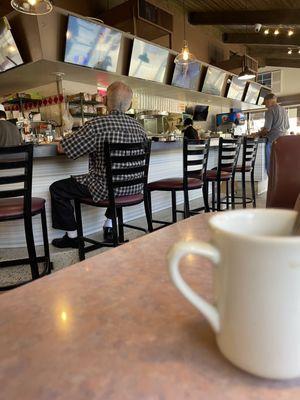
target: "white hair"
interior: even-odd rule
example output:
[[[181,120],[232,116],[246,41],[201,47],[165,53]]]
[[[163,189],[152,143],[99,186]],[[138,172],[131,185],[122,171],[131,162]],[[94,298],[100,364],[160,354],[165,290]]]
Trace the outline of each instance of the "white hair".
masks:
[[[120,112],[125,112],[130,108],[132,100],[133,94],[132,89],[128,86],[122,82],[117,81],[117,82],[112,83],[107,89],[107,106],[110,111],[115,110],[122,111]]]

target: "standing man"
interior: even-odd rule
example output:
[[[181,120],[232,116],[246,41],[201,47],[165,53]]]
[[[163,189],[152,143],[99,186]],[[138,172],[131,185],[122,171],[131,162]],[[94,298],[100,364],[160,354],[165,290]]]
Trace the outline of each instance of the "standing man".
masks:
[[[15,146],[17,146],[21,144],[22,140],[21,135],[17,127],[12,123],[6,120],[6,115],[5,111],[1,110],[0,111],[0,147]]]
[[[95,118],[86,124],[76,133],[62,140],[58,146],[58,152],[66,154],[68,158],[75,159],[87,154],[89,155],[89,172],[85,175],[75,176],[55,182],[50,187],[52,211],[52,220],[53,228],[62,230],[66,232],[62,238],[54,239],[52,243],[55,247],[64,248],[70,247],[73,248],[78,248],[77,231],[77,226],[71,201],[77,198],[88,197],[92,198],[95,203],[108,198],[108,194],[106,180],[106,169],[104,157],[104,141],[112,142],[125,143],[142,142],[147,140],[147,133],[138,121],[124,114],[130,108],[133,94],[131,88],[121,82],[115,82],[107,88],[106,106],[110,115]],[[106,213],[107,220],[104,225],[104,239],[109,241],[112,237],[112,224],[109,208]],[[140,184],[135,187],[130,187],[120,188],[120,195],[136,194],[140,192]]]
[[[286,134],[289,128],[289,121],[287,111],[281,106],[277,102],[277,98],[275,94],[271,93],[266,95],[264,99],[264,103],[267,108],[265,115],[265,122],[264,126],[259,133],[259,136],[267,138],[266,149],[266,167],[268,174],[269,172],[270,160],[272,144],[277,138]]]

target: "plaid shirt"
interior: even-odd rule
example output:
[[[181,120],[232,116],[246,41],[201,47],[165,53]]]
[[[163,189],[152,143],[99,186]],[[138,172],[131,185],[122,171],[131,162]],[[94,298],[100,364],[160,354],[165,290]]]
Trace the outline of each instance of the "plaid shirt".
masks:
[[[146,132],[139,122],[133,118],[119,111],[113,111],[107,116],[101,117],[97,117],[85,124],[79,131],[72,135],[63,139],[61,143],[62,147],[68,158],[75,159],[86,154],[89,154],[89,170],[88,174],[76,176],[73,177],[80,183],[87,186],[94,201],[97,202],[108,198],[107,184],[106,179],[106,169],[104,155],[104,142],[107,141],[111,143],[127,143],[142,142],[147,140]],[[119,188],[115,191],[118,196],[135,194],[141,192],[142,185],[135,185],[133,186],[123,187]],[[131,166],[126,164],[121,164],[119,168],[125,168]],[[128,179],[133,178],[130,175]]]

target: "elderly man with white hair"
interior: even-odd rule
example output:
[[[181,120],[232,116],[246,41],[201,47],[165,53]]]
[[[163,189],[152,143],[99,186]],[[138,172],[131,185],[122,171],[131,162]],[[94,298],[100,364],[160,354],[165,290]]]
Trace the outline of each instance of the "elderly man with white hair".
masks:
[[[89,171],[86,175],[74,176],[53,183],[50,188],[52,211],[52,222],[53,228],[63,230],[66,232],[62,238],[54,239],[52,243],[55,247],[64,248],[70,247],[73,248],[78,248],[77,230],[77,226],[71,201],[77,198],[85,198],[90,197],[96,202],[107,199],[108,195],[106,180],[106,171],[104,157],[104,142],[127,143],[146,141],[147,137],[146,132],[139,122],[124,113],[130,108],[132,100],[132,92],[131,88],[121,82],[115,82],[107,88],[106,104],[109,114],[106,116],[97,117],[88,122],[76,133],[62,140],[58,146],[58,152],[66,154],[68,158],[75,159],[87,154],[89,155]],[[106,213],[107,220],[104,225],[104,234],[105,240],[109,240],[112,233],[112,228],[109,208]],[[121,195],[133,194],[131,186],[127,188],[121,188],[122,191]]]

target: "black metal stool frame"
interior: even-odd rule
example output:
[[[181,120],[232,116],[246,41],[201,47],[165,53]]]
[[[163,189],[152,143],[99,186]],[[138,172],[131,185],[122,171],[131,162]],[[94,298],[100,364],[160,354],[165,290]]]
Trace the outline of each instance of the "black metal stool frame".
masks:
[[[48,237],[45,207],[36,212],[32,212],[32,182],[33,160],[33,144],[26,145],[0,148],[0,170],[8,170],[21,169],[25,170],[22,174],[18,173],[17,175],[5,176],[0,177],[0,185],[8,185],[18,183],[24,183],[23,188],[17,189],[0,190],[0,199],[7,199],[19,197],[23,197],[24,210],[22,215],[18,216],[0,217],[0,222],[5,221],[23,219],[28,253],[28,258],[0,261],[0,268],[4,268],[21,265],[30,265],[31,270],[32,280],[36,279],[50,273],[52,268],[50,257]],[[35,247],[32,223],[32,217],[41,213],[41,220],[43,237],[44,255],[37,257]],[[16,284],[0,287],[0,291],[12,289],[32,281],[28,280]],[[44,263],[45,265],[41,275],[39,272],[38,263]],[[13,156],[15,158],[9,158],[3,159],[5,155],[9,157]]]
[[[231,203],[233,209],[235,204],[234,182],[237,162],[238,160],[241,144],[241,139],[227,139],[219,138],[218,164],[216,170],[217,170],[216,179],[212,180],[206,179],[205,185],[206,187],[205,196],[206,194],[206,203],[208,203],[208,190],[209,182],[213,183],[212,184],[212,211],[215,211],[215,183],[217,186],[217,211],[221,211],[221,205],[223,202],[221,199],[221,182],[225,180],[226,186],[226,208],[229,209],[229,204]],[[222,171],[231,173],[231,178],[222,178]],[[229,181],[231,181],[231,201],[229,201]]]
[[[235,196],[235,199],[242,199],[241,203],[235,201],[235,204],[242,204],[245,209],[246,205],[252,203],[253,207],[256,208],[255,179],[254,181],[255,164],[256,160],[259,141],[253,138],[247,138],[246,135],[243,139],[243,149],[242,162],[241,169],[237,168],[235,173],[241,173],[242,181],[242,196]],[[246,173],[250,173],[251,193],[252,198],[247,198],[246,187]]]
[[[108,193],[108,205],[104,205],[100,203],[92,203],[83,199],[74,199],[79,244],[79,259],[84,261],[86,253],[104,247],[115,247],[125,242],[124,235],[124,227],[138,230],[147,233],[153,230],[146,190],[148,176],[151,145],[151,141],[147,140],[146,142],[134,143],[113,143],[105,142],[104,147],[106,170],[106,174]],[[101,208],[109,206],[112,212],[113,243],[110,243],[97,241],[83,236],[83,229],[81,211],[81,204],[84,204]],[[116,205],[116,189],[133,186],[134,185],[142,185],[143,198],[138,202],[131,205],[133,206],[144,202],[145,212],[148,226],[148,230],[129,224],[123,222],[123,206]],[[114,164],[125,163],[131,164],[137,162],[138,165],[125,168],[114,167]],[[124,174],[131,177],[132,179],[122,177]],[[116,152],[121,152],[123,155],[115,155]],[[124,152],[128,152],[132,154],[124,155]],[[85,247],[85,242],[91,244]]]
[[[170,225],[177,222],[177,213],[184,214],[184,218],[187,218],[200,212],[208,209],[207,197],[203,193],[208,190],[205,184],[206,180],[205,178],[207,166],[210,144],[210,139],[195,139],[193,140],[185,138],[183,142],[183,187],[174,189],[167,188],[163,189],[150,190],[148,186],[148,197],[152,217],[151,192],[154,191],[164,191],[171,192],[172,212],[172,222],[152,219],[153,224],[154,223],[162,225],[154,230],[160,229],[165,226]],[[203,197],[205,206],[197,208],[191,210],[189,206],[189,191],[199,189],[199,187],[194,189],[189,188],[188,183],[188,178],[195,178],[203,182],[202,187]],[[184,210],[177,210],[176,193],[179,191],[183,191],[184,195]],[[190,156],[201,156],[201,158],[190,160]],[[190,146],[201,147],[194,149],[189,149]],[[199,169],[189,169],[192,167],[199,167]]]

